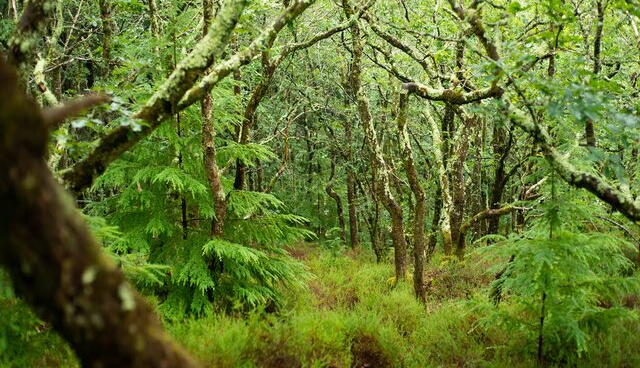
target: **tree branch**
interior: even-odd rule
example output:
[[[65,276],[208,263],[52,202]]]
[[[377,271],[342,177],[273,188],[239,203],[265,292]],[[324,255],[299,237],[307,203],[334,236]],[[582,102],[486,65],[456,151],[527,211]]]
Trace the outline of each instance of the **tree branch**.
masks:
[[[197,363],[163,331],[161,323],[145,300],[130,286],[121,271],[103,251],[75,207],[72,199],[60,186],[49,170],[44,159],[48,142],[48,129],[39,107],[25,96],[18,84],[15,72],[0,57],[0,131],[0,204],[0,264],[8,270],[17,294],[32,306],[37,314],[51,325],[73,348],[84,367],[200,367]]]
[[[463,223],[460,229],[460,233],[458,241],[458,247],[462,247],[463,250],[466,246],[466,233],[471,226],[478,222],[491,217],[499,217],[507,214],[517,210],[526,210],[527,208],[522,207],[518,207],[511,205],[507,205],[503,207],[495,209],[486,209],[478,213]]]
[[[107,166],[124,152],[155,130],[166,116],[174,112],[176,104],[185,92],[222,52],[248,0],[231,0],[226,2],[210,28],[207,34],[195,47],[188,56],[179,63],[174,71],[133,117],[143,120],[145,124],[141,130],[136,132],[125,126],[120,126],[102,138],[95,149],[83,160],[79,162],[61,176],[68,189],[76,193],[90,186],[95,178],[106,170]]]
[[[44,110],[43,115],[44,123],[48,126],[50,130],[54,130],[59,127],[63,122],[69,118],[77,116],[86,110],[106,102],[110,101],[110,97],[106,95],[97,93],[93,93],[79,99],[66,102],[63,105],[50,108]]]
[[[208,74],[197,84],[188,89],[180,101],[177,106],[180,111],[199,100],[224,78],[232,72],[249,63],[254,59],[264,50],[270,48],[273,44],[278,34],[283,27],[298,16],[311,5],[316,1],[314,0],[300,0],[295,2],[291,5],[272,22],[261,35],[257,38],[246,48],[225,61],[215,66],[212,71]]]
[[[568,184],[577,188],[582,188],[587,190],[602,200],[610,205],[629,219],[635,222],[640,222],[640,203],[635,201],[632,196],[617,189],[608,183],[602,178],[594,174],[579,170],[576,168],[561,155],[553,145],[551,137],[545,128],[541,125],[528,119],[523,112],[511,105],[509,108],[511,122],[529,134],[540,146],[546,159],[550,164]]]
[[[501,88],[494,84],[491,87],[469,92],[461,92],[451,89],[435,89],[417,82],[412,83],[403,83],[402,88],[425,99],[433,101],[441,101],[456,105],[462,105],[477,102],[485,99],[502,96],[503,91]]]

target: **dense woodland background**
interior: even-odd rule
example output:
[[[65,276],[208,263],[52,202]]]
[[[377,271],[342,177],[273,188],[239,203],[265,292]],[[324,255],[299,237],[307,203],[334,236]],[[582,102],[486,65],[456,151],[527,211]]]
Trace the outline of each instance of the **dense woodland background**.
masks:
[[[640,4],[630,0],[467,1],[417,0],[198,0],[0,0],[0,265],[0,366],[224,367],[502,367],[507,366],[640,367],[640,253],[640,31]]]

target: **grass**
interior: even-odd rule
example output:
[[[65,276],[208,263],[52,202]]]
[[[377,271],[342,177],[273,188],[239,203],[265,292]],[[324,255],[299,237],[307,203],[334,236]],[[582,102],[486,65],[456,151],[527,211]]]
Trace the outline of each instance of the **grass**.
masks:
[[[489,267],[472,257],[462,264],[444,257],[434,259],[426,272],[429,292],[427,305],[420,305],[413,296],[410,282],[392,283],[393,267],[389,264],[376,264],[368,253],[351,251],[343,253],[322,250],[312,245],[299,245],[292,253],[306,264],[315,276],[304,290],[290,291],[285,306],[275,313],[255,311],[244,315],[218,315],[166,324],[168,331],[208,367],[335,367],[535,367],[535,345],[520,331],[510,329],[504,324],[487,324],[483,322],[495,309],[486,296],[491,277],[486,271]],[[12,340],[8,349],[0,350],[0,365],[8,367],[51,366],[77,366],[72,355],[61,340],[48,330],[39,332],[35,329],[39,322],[19,302],[8,308],[22,314],[10,317],[23,323],[14,328],[22,338]],[[640,354],[636,351],[640,343],[640,324],[637,319],[616,322],[608,333],[593,337],[590,351],[579,360],[579,367],[640,367]],[[7,320],[2,316],[0,324],[6,331]]]

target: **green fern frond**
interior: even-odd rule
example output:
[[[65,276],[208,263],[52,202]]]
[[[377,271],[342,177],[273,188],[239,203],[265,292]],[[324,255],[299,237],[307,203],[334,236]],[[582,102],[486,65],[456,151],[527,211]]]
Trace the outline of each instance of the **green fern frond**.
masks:
[[[239,160],[249,167],[255,166],[256,160],[265,163],[277,159],[277,155],[268,147],[264,145],[256,143],[241,144],[234,141],[226,141],[224,146],[219,147],[217,151],[217,155],[221,162],[225,162],[229,160]]]

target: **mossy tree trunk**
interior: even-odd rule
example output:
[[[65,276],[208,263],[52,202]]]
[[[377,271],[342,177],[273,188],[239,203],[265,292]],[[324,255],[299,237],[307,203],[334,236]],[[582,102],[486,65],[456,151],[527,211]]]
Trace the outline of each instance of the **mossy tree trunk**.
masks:
[[[213,197],[214,217],[211,222],[210,236],[215,237],[222,237],[227,210],[227,200],[226,195],[222,186],[220,170],[217,165],[215,139],[216,134],[213,113],[213,101],[211,95],[207,94],[201,102],[202,126],[203,152],[203,161],[208,184]],[[206,35],[215,12],[213,0],[203,0],[203,34]]]
[[[451,196],[449,177],[447,173],[443,154],[444,142],[440,128],[429,111],[425,109],[428,122],[430,126],[431,130],[434,149],[435,162],[438,167],[438,179],[442,201],[442,206],[440,224],[440,231],[442,235],[444,252],[448,255],[453,251],[453,240],[451,230],[451,220],[450,215],[453,204]]]
[[[111,68],[111,42],[114,25],[112,18],[113,5],[111,0],[99,0],[99,4],[102,30],[102,58],[103,64],[101,70],[101,77],[106,78],[110,72]]]
[[[352,145],[353,141],[353,122],[345,117],[344,123],[347,166],[347,200],[349,219],[349,234],[350,244],[352,248],[357,247],[359,242],[358,235],[358,224],[356,204],[356,181],[354,168],[353,151]],[[344,90],[348,92],[353,92],[350,85],[348,76],[346,72],[346,68],[343,68],[341,79]],[[346,93],[344,97],[344,107],[347,108],[350,103],[349,97],[356,97],[351,93]],[[377,237],[372,232],[372,246],[377,241]]]
[[[407,124],[408,94],[403,90],[399,95],[398,111],[397,118],[397,127],[399,132],[403,162],[404,168],[406,172],[410,187],[415,197],[416,201],[414,208],[413,229],[413,241],[414,273],[413,278],[415,295],[423,304],[426,300],[425,294],[424,279],[425,247],[425,237],[424,228],[426,207],[425,206],[425,192],[420,182],[419,176],[414,164],[413,155],[413,151],[411,146]]]
[[[383,204],[392,219],[391,234],[394,247],[394,259],[396,280],[404,279],[407,272],[406,255],[406,241],[403,222],[403,210],[392,194],[388,168],[382,150],[379,144],[369,107],[368,97],[361,83],[363,47],[358,20],[351,25],[352,47],[352,59],[350,70],[349,81],[356,97],[356,101],[359,117],[364,128],[366,141],[371,153],[372,166],[377,167],[379,185],[378,190]],[[343,1],[343,5],[348,18],[353,15],[353,11],[347,1]]]
[[[507,128],[495,124],[493,131],[493,139],[492,144],[494,157],[497,161],[494,173],[494,178],[491,190],[491,195],[489,205],[489,209],[497,209],[501,207],[502,200],[504,191],[507,181],[506,165],[507,159],[511,151],[513,140],[513,132],[510,130],[507,137]],[[497,234],[499,230],[499,217],[490,217],[488,221],[488,234]]]
[[[47,118],[37,105],[27,99],[18,86],[16,73],[0,58],[0,92],[4,97],[0,101],[0,189],[0,263],[9,270],[17,294],[32,305],[37,314],[65,338],[77,354],[83,366],[90,367],[198,367],[197,363],[168,337],[151,308],[128,283],[122,273],[103,252],[75,207],[71,198],[58,183],[49,170],[44,159],[48,138]]]
[[[332,156],[330,177],[328,182],[325,187],[326,193],[334,200],[336,204],[337,214],[340,230],[340,237],[342,242],[345,243],[346,241],[346,229],[344,215],[344,211],[341,197],[339,195],[333,188],[334,179],[335,175],[335,168],[336,164],[335,162],[337,158],[335,154]]]

